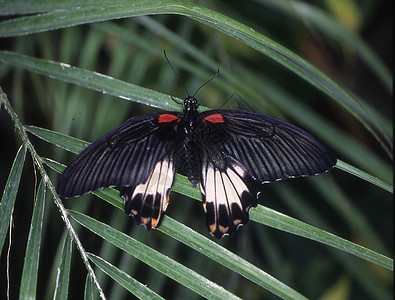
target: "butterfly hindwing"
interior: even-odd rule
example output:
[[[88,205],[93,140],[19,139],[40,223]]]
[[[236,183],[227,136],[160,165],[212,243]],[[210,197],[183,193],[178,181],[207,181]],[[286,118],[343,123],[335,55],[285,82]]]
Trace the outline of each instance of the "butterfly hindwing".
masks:
[[[217,238],[234,233],[240,225],[245,225],[249,219],[249,209],[257,206],[257,194],[260,188],[260,182],[256,181],[245,169],[245,168],[232,158],[228,157],[221,153],[217,153],[214,160],[211,155],[206,155],[203,162],[201,182],[200,186],[203,197],[203,205],[206,216],[206,225],[210,233]]]
[[[175,173],[174,160],[170,157],[165,157],[157,163],[146,181],[134,187],[121,188],[121,196],[124,200],[125,204],[125,211],[128,215],[133,216],[137,224],[143,224],[148,230],[159,226],[169,202],[169,195],[174,181]]]

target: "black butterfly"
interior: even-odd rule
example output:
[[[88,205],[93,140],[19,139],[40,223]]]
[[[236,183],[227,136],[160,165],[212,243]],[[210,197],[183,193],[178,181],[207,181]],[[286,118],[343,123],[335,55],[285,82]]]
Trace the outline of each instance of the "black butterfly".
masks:
[[[217,238],[236,232],[239,226],[244,225],[249,221],[249,209],[257,206],[257,196],[261,189],[261,184],[289,178],[314,175],[330,170],[336,163],[336,159],[323,144],[308,133],[283,121],[261,114],[238,110],[212,110],[201,113],[197,111],[199,105],[194,96],[188,96],[184,101],[182,112],[158,112],[131,118],[90,145],[75,158],[61,175],[58,190],[59,195],[64,198],[78,196],[104,187],[118,187],[124,200],[125,212],[134,218],[137,224],[142,224],[149,230],[159,226],[169,202],[169,196],[180,161],[185,160],[187,177],[194,187],[200,183],[208,231]]]

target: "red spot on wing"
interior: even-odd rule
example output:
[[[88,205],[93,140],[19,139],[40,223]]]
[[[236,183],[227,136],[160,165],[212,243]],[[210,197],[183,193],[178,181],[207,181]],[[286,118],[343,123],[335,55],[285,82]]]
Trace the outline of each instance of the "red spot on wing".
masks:
[[[213,123],[224,123],[223,115],[221,114],[213,114],[206,116],[204,119],[204,121],[207,121]]]
[[[161,114],[163,115],[159,115],[158,120],[159,123],[167,123],[172,122],[178,119],[178,116],[170,114]]]

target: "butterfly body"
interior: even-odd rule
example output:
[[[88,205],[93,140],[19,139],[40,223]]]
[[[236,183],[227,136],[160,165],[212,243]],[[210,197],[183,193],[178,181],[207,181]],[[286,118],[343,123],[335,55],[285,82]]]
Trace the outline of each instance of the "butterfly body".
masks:
[[[237,110],[212,110],[201,113],[197,111],[199,104],[193,96],[185,98],[182,112],[159,112],[131,118],[89,146],[74,159],[61,176],[58,189],[59,195],[65,198],[77,196],[105,187],[118,187],[125,203],[125,212],[133,217],[138,224],[143,224],[148,230],[159,226],[169,202],[169,197],[176,171],[180,169],[181,162],[185,162],[186,174],[193,187],[200,183],[207,226],[211,234],[218,238],[235,232],[238,227],[248,222],[250,208],[257,206],[257,195],[260,191],[262,183],[295,177],[315,175],[327,171],[335,165],[336,159],[325,146],[305,131],[280,120],[261,114]]]
[[[197,110],[198,106],[196,99],[192,97],[189,97],[184,100],[184,108],[179,118],[179,124],[177,125],[179,128],[179,136],[182,137],[186,157],[186,162],[187,176],[192,185],[196,187],[200,180],[201,160],[200,150],[199,147],[201,143],[199,140],[200,125],[202,121],[200,115]]]

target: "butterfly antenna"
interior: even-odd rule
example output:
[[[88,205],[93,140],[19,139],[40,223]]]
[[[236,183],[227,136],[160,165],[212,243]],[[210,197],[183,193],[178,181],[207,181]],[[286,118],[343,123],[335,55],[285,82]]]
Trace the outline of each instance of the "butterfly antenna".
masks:
[[[189,97],[190,95],[182,79],[177,72],[173,66],[168,58],[166,53],[164,49],[164,55],[168,63],[173,70],[175,74],[176,74],[178,78],[185,90],[188,95]]]
[[[211,77],[213,78],[211,78],[202,84],[196,91],[193,95],[192,97],[196,97],[195,96],[201,88],[210,82],[214,79],[219,75],[219,68],[216,73]]]

